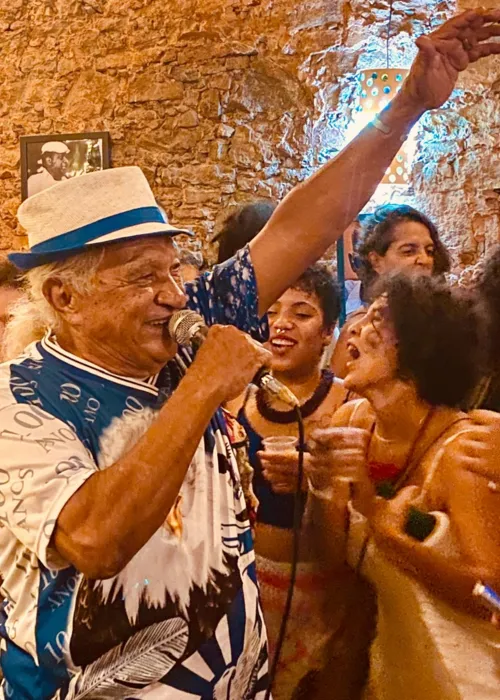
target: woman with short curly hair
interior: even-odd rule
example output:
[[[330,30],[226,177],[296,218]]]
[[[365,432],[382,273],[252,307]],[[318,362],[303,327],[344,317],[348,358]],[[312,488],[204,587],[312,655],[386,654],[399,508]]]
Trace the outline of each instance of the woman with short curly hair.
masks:
[[[497,698],[500,686],[498,633],[488,622],[489,614],[473,600],[472,591],[478,578],[500,589],[500,541],[497,528],[498,496],[489,488],[487,480],[464,467],[461,457],[468,434],[476,428],[474,421],[459,409],[470,396],[484,370],[484,322],[473,297],[432,277],[413,277],[401,274],[381,281],[367,314],[352,326],[348,343],[349,359],[344,386],[364,398],[341,407],[334,418],[335,425],[368,431],[364,464],[355,475],[347,536],[349,561],[373,582],[378,595],[378,627],[371,655],[370,698],[389,700],[472,700]],[[311,511],[322,521],[325,540],[331,541],[347,502],[340,497],[342,482],[333,481],[335,488],[331,501],[318,501]],[[314,462],[307,473],[313,485],[329,471],[330,478],[347,475],[335,472],[334,436],[319,436],[325,451],[331,439],[329,456],[321,469]],[[495,483],[500,482],[498,459],[490,464]]]

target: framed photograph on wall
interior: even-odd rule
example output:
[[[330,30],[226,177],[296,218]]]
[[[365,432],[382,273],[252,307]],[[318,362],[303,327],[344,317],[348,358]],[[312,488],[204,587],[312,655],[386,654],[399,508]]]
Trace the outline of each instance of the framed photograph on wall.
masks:
[[[110,168],[110,143],[109,132],[90,132],[75,134],[55,134],[28,136],[22,136],[20,140],[21,156],[21,188],[22,200],[44,190],[60,181],[98,170]]]

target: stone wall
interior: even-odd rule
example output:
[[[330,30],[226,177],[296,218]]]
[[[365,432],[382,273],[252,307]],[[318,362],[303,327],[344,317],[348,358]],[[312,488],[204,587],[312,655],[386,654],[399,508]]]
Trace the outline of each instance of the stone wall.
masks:
[[[209,237],[231,204],[261,198],[278,199],[342,145],[355,70],[385,60],[388,0],[311,0],[293,5],[287,0],[0,0],[0,47],[3,61],[0,88],[0,250],[24,244],[14,218],[19,201],[19,135],[109,130],[112,140],[113,165],[138,164],[144,169],[161,204],[176,224],[191,227],[199,234],[199,243],[210,256]],[[448,110],[435,112],[423,125],[412,188],[397,195],[413,199],[436,218],[454,250],[457,272],[475,263],[479,254],[499,238],[497,171],[499,62],[493,59],[468,73]],[[454,0],[395,0],[389,49],[391,65],[409,65],[412,55],[412,37],[440,22],[455,10]]]
[[[494,57],[477,63],[461,75],[458,87],[446,109],[431,113],[424,121],[417,162],[412,170],[416,205],[422,207],[438,221],[453,255],[455,271],[463,285],[468,285],[474,278],[486,253],[500,241],[500,57]],[[482,5],[475,0],[459,0],[458,9],[463,10]]]

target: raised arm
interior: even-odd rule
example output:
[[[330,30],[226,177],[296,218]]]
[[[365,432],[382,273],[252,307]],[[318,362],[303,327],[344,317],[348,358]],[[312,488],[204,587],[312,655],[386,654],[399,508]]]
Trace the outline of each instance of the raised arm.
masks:
[[[400,147],[403,139],[425,111],[439,107],[449,98],[460,72],[482,57],[500,53],[500,43],[490,42],[491,37],[500,35],[500,9],[486,10],[470,10],[451,19],[434,32],[417,40],[419,51],[410,72],[401,90],[381,114],[377,128],[371,123],[337,156],[307,180],[294,188],[279,206],[264,229],[250,244],[259,290],[259,311],[263,314],[281,293],[338,238],[369,200]]]

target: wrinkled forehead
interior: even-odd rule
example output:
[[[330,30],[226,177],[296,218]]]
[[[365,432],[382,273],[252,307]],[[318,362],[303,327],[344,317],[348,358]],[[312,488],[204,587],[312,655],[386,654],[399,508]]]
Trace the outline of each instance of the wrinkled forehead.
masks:
[[[58,159],[68,158],[69,154],[67,153],[60,153],[52,151],[49,151],[43,154],[47,157],[49,157],[53,160]]]
[[[114,268],[127,267],[131,265],[143,264],[167,269],[178,261],[179,249],[170,236],[150,236],[137,239],[122,241],[104,246],[102,262],[99,267],[100,271]]]

